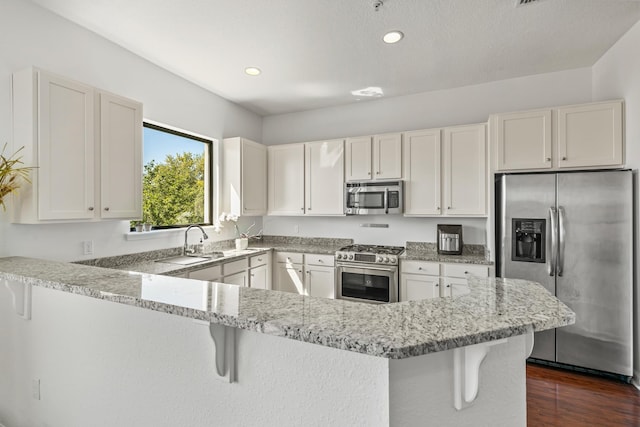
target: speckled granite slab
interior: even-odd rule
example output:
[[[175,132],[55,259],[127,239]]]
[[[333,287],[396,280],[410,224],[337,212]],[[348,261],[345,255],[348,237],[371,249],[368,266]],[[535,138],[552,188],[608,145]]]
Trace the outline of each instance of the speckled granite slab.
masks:
[[[285,236],[277,236],[265,235],[261,242],[251,243],[251,246],[255,245],[257,246],[270,247],[277,251],[306,253],[325,254],[333,254],[342,247],[353,244],[353,239],[331,238],[316,238]]]
[[[437,253],[437,247],[435,243],[423,242],[407,242],[405,252],[402,256],[403,259],[410,260],[415,260],[448,263],[461,263],[485,265],[493,265],[493,262],[487,259],[485,253],[485,247],[482,245],[464,245],[462,255],[442,255]]]
[[[122,271],[82,265],[18,257],[0,258],[0,279],[6,279],[186,317],[379,357],[401,359],[523,334],[531,330],[540,331],[575,323],[575,314],[539,284],[522,280],[469,278],[469,294],[455,297],[377,305],[303,296],[287,293],[246,288],[210,282]]]

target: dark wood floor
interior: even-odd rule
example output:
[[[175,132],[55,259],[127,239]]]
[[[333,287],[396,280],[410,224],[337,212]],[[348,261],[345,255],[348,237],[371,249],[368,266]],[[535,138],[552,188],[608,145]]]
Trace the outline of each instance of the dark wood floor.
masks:
[[[556,369],[529,363],[527,367],[527,411],[528,427],[553,426],[571,427],[576,426],[640,426],[640,391],[632,385],[613,380],[605,379],[591,375]]]

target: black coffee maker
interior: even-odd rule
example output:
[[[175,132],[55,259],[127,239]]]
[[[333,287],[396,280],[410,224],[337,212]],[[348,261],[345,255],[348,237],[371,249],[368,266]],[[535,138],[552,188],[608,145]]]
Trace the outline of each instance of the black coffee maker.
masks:
[[[439,254],[450,255],[458,255],[462,254],[463,241],[462,236],[462,225],[449,225],[437,224],[437,251]]]

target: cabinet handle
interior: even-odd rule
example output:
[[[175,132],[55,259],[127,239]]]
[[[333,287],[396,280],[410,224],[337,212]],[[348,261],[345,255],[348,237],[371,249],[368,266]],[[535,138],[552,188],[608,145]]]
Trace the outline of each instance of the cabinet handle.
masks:
[[[302,273],[302,270],[298,270],[299,273]]]
[[[550,156],[549,158],[548,156],[546,159],[546,162],[550,162],[551,160]]]
[[[450,210],[451,208],[452,207],[448,206],[447,209]]]
[[[105,211],[109,211],[110,210],[109,207],[105,207],[104,209]]]
[[[310,271],[307,271],[306,274],[310,274]]]
[[[435,287],[439,287],[439,284],[435,284]]]
[[[566,155],[565,157],[562,157],[563,162],[564,161],[568,160],[567,159]]]
[[[262,260],[262,258],[258,258],[258,261],[261,262]]]
[[[423,268],[421,267],[419,267],[418,270],[423,270]]]
[[[449,288],[452,286],[450,285],[445,286],[448,288]]]
[[[371,175],[371,172],[367,172],[367,175]]]
[[[320,263],[323,263],[323,260],[322,259],[318,259],[319,264]]]
[[[436,210],[440,210],[441,209],[438,205],[438,207],[436,207]]]
[[[376,174],[379,175],[380,173],[380,171],[377,171]]]
[[[302,207],[301,210],[304,211],[304,207]]]
[[[94,209],[94,207],[89,207],[88,209],[89,211],[93,211]]]
[[[255,273],[254,275],[252,272],[251,277],[255,277]]]

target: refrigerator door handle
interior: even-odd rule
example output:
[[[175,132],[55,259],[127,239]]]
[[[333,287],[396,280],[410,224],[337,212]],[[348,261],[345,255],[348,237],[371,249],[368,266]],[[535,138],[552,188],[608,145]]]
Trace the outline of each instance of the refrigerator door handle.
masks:
[[[548,232],[550,234],[551,250],[551,255],[548,260],[547,265],[547,271],[550,276],[554,276],[556,271],[557,246],[557,240],[558,232],[557,234],[556,211],[555,207],[549,207],[549,214],[550,226]]]
[[[558,245],[557,264],[556,271],[557,269],[557,274],[560,278],[563,274],[564,260],[565,239],[564,214],[564,210],[562,206],[558,206],[558,222],[559,226],[558,239]]]

